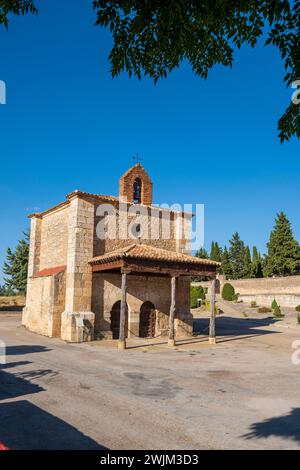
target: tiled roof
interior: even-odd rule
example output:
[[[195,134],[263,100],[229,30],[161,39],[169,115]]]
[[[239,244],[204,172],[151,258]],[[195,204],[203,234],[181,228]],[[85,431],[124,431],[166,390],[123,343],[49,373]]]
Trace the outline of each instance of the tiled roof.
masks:
[[[34,277],[43,277],[55,275],[55,274],[63,272],[66,270],[66,265],[60,265],[62,266],[58,266],[50,268],[46,268],[36,273]]]
[[[124,247],[94,258],[90,260],[90,264],[103,264],[124,259],[135,259],[150,260],[181,263],[186,264],[192,264],[197,266],[204,265],[218,267],[221,263],[206,259],[202,259],[181,253],[171,251],[143,244],[133,244],[128,246]]]

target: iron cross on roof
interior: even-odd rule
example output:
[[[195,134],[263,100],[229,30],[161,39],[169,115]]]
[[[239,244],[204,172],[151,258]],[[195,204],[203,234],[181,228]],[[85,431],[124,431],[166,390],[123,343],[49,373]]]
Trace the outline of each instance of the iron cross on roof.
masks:
[[[133,160],[134,164],[140,164],[142,163],[142,159],[139,155],[138,152],[137,154],[133,156]]]

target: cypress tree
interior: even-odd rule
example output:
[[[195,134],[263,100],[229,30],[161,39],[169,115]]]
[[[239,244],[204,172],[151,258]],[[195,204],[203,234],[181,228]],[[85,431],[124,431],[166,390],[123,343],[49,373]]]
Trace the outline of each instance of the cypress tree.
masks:
[[[211,248],[210,259],[221,263],[222,251],[218,243],[213,241],[212,240]]]
[[[251,272],[251,277],[254,278],[263,278],[263,260],[261,254],[258,252],[257,247],[254,246],[253,249],[252,263]]]
[[[24,239],[20,240],[17,245],[16,249],[14,251],[8,248],[6,261],[4,264],[3,271],[8,277],[4,278],[5,288],[8,292],[17,294],[26,295],[27,277],[28,264],[29,248],[29,237],[28,233],[24,233]]]
[[[202,247],[201,249],[200,247],[200,249],[196,251],[195,256],[202,259],[209,259],[209,256],[207,251]]]
[[[215,246],[215,259],[216,257],[215,261],[220,262],[222,261],[222,249],[216,241]]]
[[[243,272],[243,277],[245,278],[249,278],[251,277],[252,269],[252,264],[250,250],[249,246],[246,246],[244,252]]]
[[[230,241],[230,245],[229,254],[230,260],[232,267],[232,279],[238,279],[243,277],[244,258],[245,254],[245,249],[244,242],[240,238],[238,232],[235,232],[232,237]]]
[[[215,254],[215,243],[216,242],[212,241],[211,246],[210,255],[210,259],[214,260]]]
[[[229,252],[226,246],[225,246],[223,251],[222,253],[222,257],[221,261],[222,263],[220,272],[226,276],[226,278],[231,278],[232,276],[232,266],[231,264]]]
[[[298,242],[294,238],[291,225],[284,212],[281,212],[276,216],[274,230],[271,232],[269,241],[267,245],[268,251],[265,262],[264,271],[264,275],[269,276],[275,275],[282,276],[294,275],[300,273],[300,247]]]

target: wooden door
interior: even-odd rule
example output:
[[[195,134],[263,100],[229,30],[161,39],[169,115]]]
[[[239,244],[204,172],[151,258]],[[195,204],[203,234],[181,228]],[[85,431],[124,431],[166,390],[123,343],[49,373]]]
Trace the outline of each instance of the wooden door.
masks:
[[[150,302],[146,302],[141,306],[140,313],[140,314],[139,336],[147,338],[146,337],[150,338],[155,336],[156,313],[154,305]]]
[[[121,301],[117,301],[113,306],[111,312],[111,329],[113,337],[113,339],[119,339],[120,325],[120,313]],[[128,307],[126,304],[125,317],[125,336],[127,339],[128,335]]]

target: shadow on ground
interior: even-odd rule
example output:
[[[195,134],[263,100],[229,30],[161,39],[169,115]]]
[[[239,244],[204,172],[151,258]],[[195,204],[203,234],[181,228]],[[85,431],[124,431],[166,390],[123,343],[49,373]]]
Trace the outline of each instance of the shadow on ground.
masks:
[[[6,346],[6,350],[5,348],[6,355],[21,355],[35,353],[47,352],[51,351],[51,349],[47,347],[39,345],[22,345],[18,346]]]
[[[59,418],[43,410],[26,400],[20,400],[7,403],[0,403],[0,443],[9,449],[26,450],[104,450],[105,448],[92,439],[87,436],[71,425]],[[0,371],[0,401],[34,394],[45,391],[43,387],[30,381],[36,379],[46,377],[53,378],[58,372],[46,369],[39,369],[13,373],[7,372],[7,370],[23,363],[13,363],[2,365]]]
[[[21,313],[23,310],[24,306],[3,306],[1,307],[0,308],[0,314],[1,312],[6,313],[6,312]]]
[[[269,330],[265,330],[262,328],[273,324],[277,321],[272,317],[264,319],[258,319],[240,318],[223,316],[216,318],[216,334],[218,343],[237,340],[243,337],[243,339],[250,338],[254,336],[260,336],[268,334],[280,333],[279,331]],[[209,318],[194,318],[193,325],[193,331],[194,337],[176,339],[176,346],[200,343],[206,343],[209,330]],[[127,344],[127,349],[137,349],[152,346],[157,346],[166,345],[168,342],[168,337],[166,337],[160,341],[152,341],[149,339],[139,344],[131,345]]]
[[[7,372],[2,369],[0,372],[0,400],[4,400],[26,395],[33,394],[37,393],[45,390],[37,384],[31,382],[25,378],[16,374],[12,374]]]
[[[16,402],[0,404],[0,437],[3,444],[10,449],[15,450],[105,450],[105,448],[92,439],[85,435],[77,429],[55,416],[45,411],[25,400]]]
[[[216,318],[216,335],[220,337],[227,336],[239,336],[244,335],[253,336],[257,336],[274,333],[280,333],[277,331],[265,330],[261,327],[268,326],[274,324],[277,320],[271,317],[264,319],[259,319],[251,320],[253,319],[243,318],[227,317],[222,316]],[[209,330],[209,318],[195,318],[194,321],[193,330],[194,334],[208,334]]]
[[[278,417],[276,417],[262,421],[263,422],[253,423],[250,427],[250,432],[242,437],[247,439],[275,437],[280,437],[293,439],[295,441],[300,443],[300,408],[293,408],[289,414]]]

